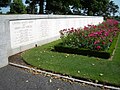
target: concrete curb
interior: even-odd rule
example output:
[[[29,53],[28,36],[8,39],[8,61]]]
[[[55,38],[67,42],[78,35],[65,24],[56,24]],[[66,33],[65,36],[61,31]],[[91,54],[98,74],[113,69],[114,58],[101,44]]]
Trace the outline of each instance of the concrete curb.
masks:
[[[35,72],[39,72],[45,74],[54,76],[65,79],[77,82],[81,83],[85,83],[86,84],[95,86],[99,87],[103,87],[108,89],[119,90],[120,90],[120,88],[119,87],[109,86],[95,83],[82,80],[76,79],[71,77],[65,76],[58,74],[56,74],[49,72],[37,69],[26,66],[21,65],[9,62],[10,65],[22,68],[35,71]]]

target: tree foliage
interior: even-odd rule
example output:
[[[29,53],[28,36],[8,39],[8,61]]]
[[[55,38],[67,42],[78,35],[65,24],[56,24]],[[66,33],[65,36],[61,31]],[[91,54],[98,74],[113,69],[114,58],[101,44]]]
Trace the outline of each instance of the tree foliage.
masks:
[[[115,13],[118,12],[119,7],[117,6],[119,5],[114,5],[116,4],[112,1],[108,0],[26,0],[26,4],[28,4],[27,8],[26,6],[27,13],[32,14],[33,14],[37,13],[38,5],[39,7],[39,13],[42,14],[46,13],[47,14],[53,13],[54,14],[74,14],[94,16],[111,16],[111,15],[115,16]],[[10,8],[10,13],[26,13],[25,8],[25,6],[23,5],[21,0],[13,0],[13,2],[10,7],[11,9]],[[3,4],[0,3],[1,6],[5,6],[9,4],[7,3],[12,0],[0,0],[4,2],[2,2]],[[46,7],[44,11],[44,8],[44,2],[46,2]]]
[[[26,0],[25,3],[28,4],[29,4],[26,8],[28,14],[34,14],[35,12],[36,6],[36,4],[35,0]]]
[[[118,5],[114,5],[116,4],[112,1],[111,0],[107,8],[108,14],[108,15],[113,16],[115,16],[115,13],[117,13],[119,8],[119,6]],[[112,14],[113,15],[111,15],[111,14]]]
[[[108,16],[112,13],[113,13],[113,17],[117,11],[118,13],[118,7],[119,9],[118,5],[116,5],[112,2],[114,1],[106,0],[48,0],[47,3],[46,9],[47,13],[60,14],[74,14],[87,15],[96,16],[94,15],[101,16]]]
[[[11,3],[10,8],[10,12],[8,13],[13,14],[25,14],[26,12],[26,7],[23,5],[22,0],[13,0],[13,3]]]
[[[46,11],[48,13],[61,14],[67,14],[69,11],[69,4],[66,2],[62,0],[49,0],[48,2],[47,0]]]
[[[28,12],[32,14],[36,13],[36,8],[37,10],[36,6],[38,3],[39,7],[39,13],[42,14],[43,14],[43,6],[44,0],[26,0],[26,4],[29,4],[28,8],[30,9],[27,9],[27,13]]]
[[[49,0],[47,1],[46,10],[47,12],[46,13],[60,14],[72,14],[71,9],[76,9],[77,11],[79,7],[80,9],[81,3],[80,5],[80,0]],[[71,7],[71,8],[70,9],[70,7]]]
[[[103,15],[103,12],[104,14],[109,3],[109,0],[81,0],[82,8],[84,10],[84,14],[89,15]]]
[[[10,5],[11,0],[0,0],[0,7],[8,7],[6,6]]]

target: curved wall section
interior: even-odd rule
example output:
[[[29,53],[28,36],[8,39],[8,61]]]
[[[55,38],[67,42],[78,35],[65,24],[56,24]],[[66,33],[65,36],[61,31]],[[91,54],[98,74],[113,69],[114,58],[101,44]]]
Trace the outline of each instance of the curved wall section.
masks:
[[[92,24],[96,25],[102,22],[103,22],[103,17],[87,16],[68,15],[0,15],[0,40],[0,67],[2,67],[8,64],[8,57],[15,54],[31,48],[35,47],[36,43],[38,45],[42,45],[46,43],[48,43],[55,40],[59,39],[60,35],[59,36],[59,31],[63,29],[75,27],[73,28],[84,28],[82,27],[89,25],[87,24]]]

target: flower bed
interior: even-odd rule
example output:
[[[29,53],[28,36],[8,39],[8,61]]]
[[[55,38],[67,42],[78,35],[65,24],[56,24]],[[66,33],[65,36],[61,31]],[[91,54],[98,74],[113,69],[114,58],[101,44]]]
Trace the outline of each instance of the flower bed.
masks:
[[[93,25],[87,25],[89,26],[82,28],[84,29],[73,29],[75,28],[68,29],[64,29],[60,31],[62,43],[59,44],[55,46],[55,50],[57,51],[69,53],[79,54],[93,56],[103,58],[109,58],[112,54],[113,50],[114,50],[118,35],[120,30],[118,26],[119,26],[118,22],[117,21],[112,19],[108,19],[108,20],[98,25],[99,26]]]

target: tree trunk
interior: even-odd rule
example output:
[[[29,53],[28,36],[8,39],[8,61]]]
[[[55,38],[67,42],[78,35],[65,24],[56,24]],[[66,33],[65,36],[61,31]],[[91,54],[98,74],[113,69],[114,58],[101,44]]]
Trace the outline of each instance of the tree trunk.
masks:
[[[44,0],[40,0],[40,2],[39,7],[40,5],[39,13],[41,14],[45,13],[43,11]]]
[[[88,9],[87,15],[90,16],[94,15],[93,14],[92,10],[89,8]]]

